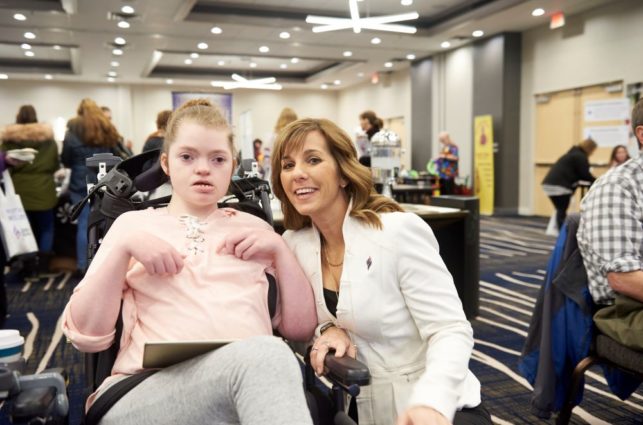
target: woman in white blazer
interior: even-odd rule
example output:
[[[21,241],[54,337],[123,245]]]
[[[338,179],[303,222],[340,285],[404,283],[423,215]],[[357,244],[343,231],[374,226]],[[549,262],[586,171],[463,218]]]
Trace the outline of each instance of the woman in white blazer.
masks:
[[[359,425],[492,424],[489,415],[481,403],[479,381],[467,368],[473,346],[473,331],[465,316],[452,279],[439,254],[437,242],[429,226],[415,214],[405,213],[398,204],[374,191],[370,170],[358,162],[354,145],[346,133],[330,121],[322,119],[302,119],[291,124],[279,134],[274,147],[272,185],[274,193],[281,201],[286,231],[284,238],[294,252],[314,288],[319,323],[310,359],[317,373],[323,373],[323,358],[333,349],[336,356],[350,355],[367,364],[372,376],[372,384],[364,388],[357,400]]]

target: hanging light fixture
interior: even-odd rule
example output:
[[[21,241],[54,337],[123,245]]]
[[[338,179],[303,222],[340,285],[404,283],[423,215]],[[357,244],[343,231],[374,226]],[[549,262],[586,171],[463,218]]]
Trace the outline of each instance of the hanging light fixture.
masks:
[[[415,34],[417,30],[414,26],[394,24],[392,23],[420,18],[418,12],[412,12],[400,14],[361,18],[359,15],[357,0],[349,0],[350,18],[343,18],[308,15],[306,19],[307,23],[318,25],[312,28],[313,32],[317,33],[348,29],[352,28],[354,33],[360,33],[362,29],[404,33],[411,34]]]
[[[259,89],[274,90],[281,90],[282,88],[281,84],[276,84],[276,77],[270,77],[258,79],[249,80],[235,73],[231,75],[232,81],[212,81],[211,84],[214,87],[221,87],[228,90],[239,88]]]

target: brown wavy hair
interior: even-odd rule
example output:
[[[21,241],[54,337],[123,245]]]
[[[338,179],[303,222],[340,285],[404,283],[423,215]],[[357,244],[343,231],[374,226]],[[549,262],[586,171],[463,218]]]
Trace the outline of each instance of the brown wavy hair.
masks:
[[[31,105],[22,105],[19,110],[16,117],[16,124],[23,124],[36,123],[38,122],[37,115],[35,108]]]
[[[171,144],[175,141],[179,129],[183,122],[188,121],[206,127],[224,130],[228,132],[228,140],[234,162],[233,167],[236,167],[236,158],[237,154],[232,135],[231,128],[225,116],[220,109],[205,98],[198,98],[187,101],[171,114],[167,124],[165,137],[162,151],[168,154]]]
[[[289,124],[297,120],[298,116],[294,110],[288,107],[282,108],[282,110],[277,120],[274,131],[277,134],[284,128]]]
[[[379,229],[382,225],[378,213],[403,211],[402,207],[391,199],[378,194],[375,190],[370,169],[359,163],[354,145],[347,133],[331,121],[326,119],[318,119],[306,118],[293,122],[280,132],[275,142],[272,160],[272,190],[276,197],[280,200],[284,217],[284,228],[292,230],[297,230],[311,226],[310,217],[299,214],[287,197],[281,182],[282,160],[289,153],[301,149],[308,134],[315,131],[321,134],[338,166],[339,173],[348,183],[344,190],[352,201],[350,216],[371,226]]]
[[[105,115],[99,106],[91,99],[85,98],[80,103],[76,112],[80,118],[78,124],[81,129],[81,137],[84,143],[91,146],[101,146],[114,147],[122,138],[110,120]]]

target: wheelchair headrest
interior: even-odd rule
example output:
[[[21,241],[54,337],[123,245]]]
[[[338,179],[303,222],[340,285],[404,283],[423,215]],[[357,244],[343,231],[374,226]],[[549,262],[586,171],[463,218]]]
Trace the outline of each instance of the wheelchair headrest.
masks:
[[[159,148],[136,155],[118,164],[116,168],[126,172],[128,176],[133,179],[133,184],[136,190],[145,192],[156,188],[168,181],[168,177],[162,169],[160,165],[159,157],[161,152]]]

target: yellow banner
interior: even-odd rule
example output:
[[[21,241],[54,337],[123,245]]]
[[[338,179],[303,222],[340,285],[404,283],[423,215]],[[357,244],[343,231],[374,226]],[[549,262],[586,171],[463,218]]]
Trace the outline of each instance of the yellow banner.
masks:
[[[480,199],[480,214],[489,215],[493,215],[494,197],[494,171],[493,148],[493,121],[491,115],[481,115],[474,118],[474,185],[475,195]]]

